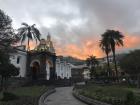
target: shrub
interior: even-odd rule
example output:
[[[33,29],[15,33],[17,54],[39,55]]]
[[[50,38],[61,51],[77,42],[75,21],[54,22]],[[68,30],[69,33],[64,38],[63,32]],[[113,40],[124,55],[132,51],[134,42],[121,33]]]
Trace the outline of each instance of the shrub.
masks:
[[[106,86],[94,84],[88,84],[88,85],[76,88],[74,89],[79,90],[81,91],[78,91],[79,93],[80,94],[90,98],[94,98],[93,99],[108,103],[112,104],[113,105],[140,105],[140,98],[139,94],[137,94],[133,91],[132,90],[134,89],[129,89],[123,86],[118,85],[114,85]]]
[[[126,95],[125,105],[133,105],[135,102],[135,97],[133,92],[131,91],[129,91]]]
[[[7,92],[3,92],[3,98],[0,100],[5,101],[6,101],[18,99],[18,95],[17,97],[15,94]]]
[[[28,97],[24,97],[26,96],[22,97],[18,97],[20,98],[17,100],[6,101],[2,101],[1,100],[0,105],[38,105],[38,98]]]
[[[135,103],[135,105],[140,105],[140,97],[137,97]]]

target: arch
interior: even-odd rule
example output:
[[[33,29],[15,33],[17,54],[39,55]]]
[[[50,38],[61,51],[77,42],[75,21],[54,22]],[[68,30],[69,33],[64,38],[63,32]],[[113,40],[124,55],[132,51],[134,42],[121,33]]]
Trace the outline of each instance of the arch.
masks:
[[[53,65],[52,61],[47,59],[46,62],[46,70],[47,76],[46,74],[46,79],[49,80],[52,78],[53,74]]]
[[[33,60],[30,64],[30,67],[33,67],[34,62],[37,62],[40,66],[40,61],[36,59],[37,60]]]
[[[38,77],[40,70],[40,62],[37,60],[33,60],[30,65],[31,69],[31,75],[33,80],[36,80]]]

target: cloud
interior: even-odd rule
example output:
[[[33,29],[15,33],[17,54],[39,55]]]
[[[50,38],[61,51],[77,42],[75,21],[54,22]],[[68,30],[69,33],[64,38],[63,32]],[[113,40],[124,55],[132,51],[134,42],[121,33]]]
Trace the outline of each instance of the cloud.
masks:
[[[57,54],[67,55],[71,55],[80,58],[85,58],[91,54],[95,55],[99,57],[105,56],[98,46],[99,39],[101,34],[105,32],[106,29],[118,29],[123,32],[125,32],[126,36],[124,40],[125,46],[122,48],[117,48],[117,52],[122,52],[127,51],[131,49],[138,48],[140,40],[138,39],[140,35],[139,29],[140,25],[140,5],[139,7],[140,2],[139,0],[135,0],[135,2],[131,0],[58,0],[4,0],[0,0],[0,6],[13,20],[13,24],[14,28],[19,28],[22,22],[26,22],[29,24],[35,24],[42,34],[42,38],[46,38],[49,31],[52,35],[52,39],[54,43]],[[31,41],[31,46],[35,46],[34,45]]]
[[[138,35],[132,35],[130,36],[125,36],[124,43],[124,47],[127,48],[138,48],[140,45],[140,36]]]
[[[77,58],[84,59],[85,59],[91,55],[93,55],[99,57],[103,57],[104,55],[100,48],[98,47],[99,45],[98,46],[99,42],[98,44],[99,41],[96,39],[89,37],[91,38],[86,38],[81,40],[80,43],[81,44],[71,44],[63,45],[63,47],[59,47],[59,45],[56,47],[56,51],[58,55],[62,55],[66,56],[70,55]]]

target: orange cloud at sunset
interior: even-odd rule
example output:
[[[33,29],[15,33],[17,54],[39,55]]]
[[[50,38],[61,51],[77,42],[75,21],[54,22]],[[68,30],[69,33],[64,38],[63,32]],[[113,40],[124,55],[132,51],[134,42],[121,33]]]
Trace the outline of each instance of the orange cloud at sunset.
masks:
[[[74,44],[70,44],[64,45],[57,44],[57,40],[54,46],[56,51],[57,56],[58,55],[69,56],[75,57],[81,59],[86,59],[88,56],[93,55],[97,57],[103,57],[104,55],[100,48],[98,46],[99,41],[97,40],[90,39],[86,38],[87,39],[81,40],[81,45]],[[30,48],[31,50],[35,48],[36,44],[34,41],[30,41]],[[27,47],[27,44],[26,45]]]
[[[140,36],[133,35],[129,36],[131,35],[126,35],[124,41],[124,47],[127,48],[134,48],[139,46],[140,44]]]
[[[104,57],[105,55],[101,49],[100,50],[98,43],[99,45],[99,38],[94,39],[90,38],[88,38],[81,41],[84,42],[80,45],[72,44],[67,45],[62,49],[61,47],[57,48],[56,47],[56,52],[58,55],[71,56],[76,57],[82,59],[86,59],[89,55],[93,55],[97,57],[97,58]],[[126,48],[134,49],[140,45],[140,36],[136,35],[132,35],[124,34],[125,38],[124,39],[124,46],[122,47],[117,47],[117,49],[128,49]]]
[[[81,59],[86,59],[89,55],[93,55],[97,57],[97,58],[104,57],[105,55],[101,49],[99,47],[99,38],[83,38],[82,37],[81,42],[78,46],[78,44],[74,44],[74,43],[64,45],[62,44],[58,44],[56,40],[55,43],[55,45],[54,45],[56,52],[57,55],[70,56],[71,56]],[[124,49],[128,48],[133,49],[139,46],[140,44],[140,36],[136,35],[132,35],[124,34],[125,35],[124,42],[124,47],[117,47],[117,49]],[[32,41],[30,43],[30,49],[33,49],[36,45],[36,43]]]
[[[82,45],[73,44],[69,44],[65,46],[63,47],[65,48],[57,47],[56,46],[56,51],[57,55],[71,56],[81,59],[86,59],[88,56],[93,55],[97,57],[103,57],[104,55],[100,48],[98,46],[98,40],[93,40],[89,39],[91,40],[87,39],[89,40],[83,40],[81,44]]]
[[[36,42],[32,41],[31,40],[29,44],[30,46],[31,51],[33,49],[36,47]],[[27,46],[27,45],[26,44],[26,46]]]

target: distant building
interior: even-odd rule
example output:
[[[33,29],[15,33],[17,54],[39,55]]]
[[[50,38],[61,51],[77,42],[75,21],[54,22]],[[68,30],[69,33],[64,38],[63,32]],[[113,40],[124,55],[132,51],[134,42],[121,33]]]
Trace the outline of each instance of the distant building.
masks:
[[[56,68],[57,78],[60,79],[70,79],[71,77],[71,64],[66,61],[62,56],[58,56],[56,60]]]
[[[118,68],[118,76],[121,76],[125,74],[124,71],[123,71],[120,69],[119,62],[124,55],[124,54],[118,54],[116,55],[116,63],[117,63],[117,68]],[[112,73],[112,76],[116,76],[116,72],[114,67],[113,56],[109,56],[109,63],[110,63],[110,66],[112,71],[111,73]],[[107,66],[107,57],[104,57],[104,58],[98,58],[98,61],[99,61],[99,66],[104,67],[106,65]],[[106,69],[105,71],[107,71]],[[106,68],[107,69],[107,68]]]
[[[76,81],[74,82],[79,82],[85,80],[86,79],[90,79],[90,71],[88,67],[87,68],[86,64],[82,64],[84,65],[73,65],[71,69],[72,80]]]
[[[83,74],[85,80],[91,79],[90,78],[90,69],[87,67],[82,68],[84,69]]]

